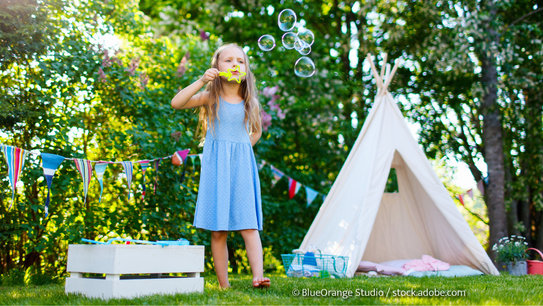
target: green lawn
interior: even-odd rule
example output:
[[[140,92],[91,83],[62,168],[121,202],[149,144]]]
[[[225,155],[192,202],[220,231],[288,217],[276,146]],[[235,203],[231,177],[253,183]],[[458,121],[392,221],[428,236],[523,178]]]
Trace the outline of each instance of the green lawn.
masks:
[[[244,275],[231,275],[232,289],[220,290],[214,276],[207,276],[204,294],[182,294],[166,296],[158,295],[129,300],[123,299],[106,301],[98,299],[90,299],[77,295],[64,295],[64,285],[59,284],[36,286],[0,286],[0,305],[13,304],[341,304],[493,304],[541,304],[543,300],[543,275],[516,277],[507,275],[497,276],[484,276],[457,278],[434,277],[430,278],[395,277],[358,277],[351,279],[295,279],[277,275],[272,277],[272,288],[260,290],[251,289],[251,277]],[[428,295],[438,293],[456,296],[408,296],[413,294]]]

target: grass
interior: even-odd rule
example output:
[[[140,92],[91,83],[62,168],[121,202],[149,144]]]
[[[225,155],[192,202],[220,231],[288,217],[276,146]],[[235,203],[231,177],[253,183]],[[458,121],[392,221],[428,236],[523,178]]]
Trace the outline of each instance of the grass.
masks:
[[[506,275],[496,276],[483,276],[456,278],[433,277],[429,278],[399,277],[356,277],[352,279],[305,279],[287,278],[281,275],[273,275],[271,289],[256,290],[251,287],[251,277],[246,275],[230,275],[232,289],[220,290],[214,275],[206,276],[204,293],[169,295],[156,295],[133,299],[114,299],[110,300],[90,299],[80,295],[64,294],[64,284],[54,284],[39,286],[0,286],[0,305],[21,304],[178,304],[427,304],[478,304],[496,305],[509,304],[540,304],[543,300],[543,275],[532,275],[518,277]],[[414,294],[429,295],[437,292],[446,294],[448,290],[449,294],[460,296],[408,296]]]

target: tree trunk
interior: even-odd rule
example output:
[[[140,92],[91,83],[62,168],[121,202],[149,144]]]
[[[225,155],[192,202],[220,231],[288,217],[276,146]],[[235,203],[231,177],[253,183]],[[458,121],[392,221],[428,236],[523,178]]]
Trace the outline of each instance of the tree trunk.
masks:
[[[480,50],[480,56],[482,64],[482,82],[484,93],[482,106],[483,124],[483,132],[484,156],[488,170],[488,181],[485,187],[485,199],[487,204],[489,220],[489,243],[490,247],[496,243],[500,238],[507,235],[507,223],[504,198],[504,162],[503,141],[500,109],[497,103],[497,88],[498,78],[496,64],[496,59],[497,55],[495,49],[497,47],[499,38],[497,31],[492,25],[492,21],[496,19],[496,9],[494,1],[489,1],[488,5],[489,21],[485,23],[485,39],[482,50]],[[493,251],[490,256],[494,256]]]

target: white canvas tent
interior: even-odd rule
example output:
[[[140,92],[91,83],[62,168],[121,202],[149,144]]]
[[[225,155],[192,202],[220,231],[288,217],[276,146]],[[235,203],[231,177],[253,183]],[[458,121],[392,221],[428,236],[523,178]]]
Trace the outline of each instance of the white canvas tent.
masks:
[[[361,259],[376,262],[405,259],[419,259],[425,254],[454,265],[467,265],[488,274],[498,274],[497,270],[471,230],[431,166],[425,155],[411,134],[401,112],[387,89],[396,69],[396,64],[391,73],[389,64],[379,75],[370,56],[368,56],[378,88],[376,100],[347,159],[300,247],[301,252],[320,250],[322,253],[349,257],[347,276],[352,278]],[[395,169],[398,183],[398,193],[384,193],[391,167]]]

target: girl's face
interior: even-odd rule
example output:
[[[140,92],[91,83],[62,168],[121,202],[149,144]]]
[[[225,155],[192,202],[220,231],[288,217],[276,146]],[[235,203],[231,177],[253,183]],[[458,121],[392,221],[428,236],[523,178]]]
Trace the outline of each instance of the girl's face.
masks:
[[[243,51],[236,47],[229,47],[222,51],[219,56],[218,61],[218,69],[221,71],[227,72],[228,69],[232,69],[236,66],[239,66],[241,72],[246,72],[245,55]],[[239,71],[234,71],[231,73],[235,76],[239,75]]]

